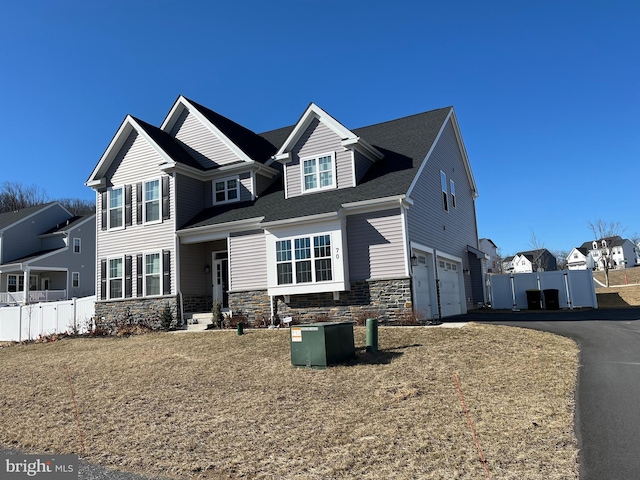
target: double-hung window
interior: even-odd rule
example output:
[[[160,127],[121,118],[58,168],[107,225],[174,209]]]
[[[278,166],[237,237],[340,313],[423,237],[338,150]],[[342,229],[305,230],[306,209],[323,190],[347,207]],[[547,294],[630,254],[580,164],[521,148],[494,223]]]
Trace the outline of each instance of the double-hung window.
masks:
[[[24,290],[24,277],[21,275],[8,275],[7,282],[7,292],[16,292]]]
[[[311,191],[335,187],[335,155],[333,153],[313,158],[302,159],[302,177],[303,192]]]
[[[119,187],[117,188],[113,188],[109,191],[108,206],[108,214],[109,228],[119,228],[123,227],[124,213],[124,196],[123,187]]]
[[[333,280],[331,257],[331,236],[327,234],[310,237],[302,237],[276,241],[276,257],[277,279],[278,285],[289,284],[299,284],[315,282],[329,281]]]
[[[123,258],[113,258],[108,260],[108,272],[109,294],[109,298],[123,298]]]
[[[153,180],[144,182],[144,222],[147,223],[160,221],[160,179]]]
[[[79,238],[73,238],[73,253],[79,254],[80,252],[81,254],[81,239]]]
[[[72,272],[72,288],[78,288],[79,286],[79,272]]]
[[[455,185],[453,180],[450,180],[450,188],[451,200],[451,204],[453,208],[456,208],[456,202]]]
[[[236,177],[217,180],[213,181],[214,187],[214,202],[215,204],[238,201],[240,197],[239,193],[239,179],[236,175]]]
[[[145,271],[144,275],[145,289],[145,296],[160,295],[161,293],[161,279],[162,269],[160,253],[152,253],[148,254],[145,254]]]
[[[442,191],[443,207],[446,212],[450,211],[449,210],[448,195],[446,174],[445,173],[441,171],[441,183]]]

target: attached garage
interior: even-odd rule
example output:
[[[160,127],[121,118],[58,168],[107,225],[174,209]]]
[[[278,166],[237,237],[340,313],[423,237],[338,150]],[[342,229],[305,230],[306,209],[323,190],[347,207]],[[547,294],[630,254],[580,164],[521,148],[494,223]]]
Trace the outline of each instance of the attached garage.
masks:
[[[441,313],[442,317],[458,315],[463,313],[463,295],[461,294],[464,290],[461,279],[462,271],[461,263],[455,261],[447,258],[438,257],[437,266],[439,285],[439,294]]]

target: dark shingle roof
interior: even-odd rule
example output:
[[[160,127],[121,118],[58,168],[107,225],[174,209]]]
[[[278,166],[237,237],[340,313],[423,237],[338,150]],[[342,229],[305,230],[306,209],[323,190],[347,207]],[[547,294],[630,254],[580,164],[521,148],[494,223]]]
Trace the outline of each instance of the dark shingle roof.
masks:
[[[190,228],[258,217],[264,217],[265,222],[275,221],[298,217],[334,212],[338,211],[342,204],[398,195],[406,194],[422,162],[429,151],[450,111],[450,106],[390,121],[352,130],[357,135],[383,153],[385,157],[375,163],[357,186],[285,199],[282,182],[277,182],[261,196],[254,201],[206,208],[181,228]],[[280,147],[294,127],[288,127],[260,134],[276,147]]]
[[[180,142],[164,131],[137,118],[132,117],[157,144],[177,163],[181,163],[200,170],[205,170],[181,145]]]
[[[602,240],[606,240],[607,246],[611,247],[616,246],[622,246],[625,240],[618,236],[614,236],[610,237],[607,237],[596,240],[599,248],[602,244]],[[593,250],[593,240],[582,243],[581,248],[588,250]]]
[[[4,266],[5,265],[9,265],[19,263],[25,263],[32,260],[36,259],[44,255],[58,250],[62,251],[65,247],[61,247],[52,249],[42,250],[35,252],[23,257],[5,262]]]
[[[0,229],[5,228],[13,224],[46,207],[51,205],[57,202],[50,202],[50,203],[29,207],[14,211],[2,213],[0,213]]]
[[[90,217],[96,214],[90,214],[79,216],[74,216],[59,224],[45,232],[41,234],[44,235],[53,233],[66,231],[72,228],[79,223]]]
[[[275,154],[277,150],[276,146],[264,137],[229,119],[189,99],[187,100],[225,135],[229,139],[252,159],[262,163],[264,163],[268,160]]]

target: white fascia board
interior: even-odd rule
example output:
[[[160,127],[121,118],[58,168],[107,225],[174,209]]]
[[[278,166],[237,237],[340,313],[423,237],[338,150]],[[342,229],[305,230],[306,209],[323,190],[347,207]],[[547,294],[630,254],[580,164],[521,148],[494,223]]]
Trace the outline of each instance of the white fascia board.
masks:
[[[175,124],[185,106],[186,99],[181,95],[179,95],[160,127],[160,129],[168,133]]]
[[[453,111],[453,109],[450,109],[449,113],[443,122],[437,135],[421,164],[407,192],[407,196],[410,196],[424,169],[444,130]]]
[[[411,205],[414,203],[404,195],[398,195],[396,196],[372,199],[356,202],[346,203],[341,205],[347,215],[359,213],[364,213],[370,211],[398,208],[403,205]]]
[[[278,171],[270,167],[267,167],[257,162],[249,166],[245,163],[240,163],[208,170],[200,170],[190,166],[178,163],[174,163],[170,164],[166,163],[159,166],[161,170],[168,173],[174,171],[183,175],[200,180],[210,180],[225,177],[235,173],[252,172],[270,178],[272,178],[278,174]]]
[[[312,102],[307,108],[292,131],[274,157],[278,157],[291,149],[299,139],[313,119],[316,118],[336,133],[342,140],[358,138],[357,136],[325,111]]]
[[[321,222],[329,220],[340,219],[341,217],[340,212],[331,212],[327,213],[301,217],[297,217],[269,222],[261,223],[260,227],[265,229],[276,228],[294,225],[300,225]]]
[[[378,160],[383,158],[384,156],[381,152],[371,145],[359,137],[342,140],[341,144],[344,148],[353,149],[357,150],[369,159],[373,161]]]
[[[477,186],[474,179],[467,153],[461,134],[458,123],[456,115],[452,106],[451,111],[449,115],[452,121],[452,123],[458,144],[460,150],[462,155],[465,168],[474,198],[478,198],[478,193]]]
[[[94,188],[97,186],[103,186],[96,183],[105,180],[101,177],[110,163],[113,157],[124,143],[134,127],[130,122],[131,116],[127,115],[114,136],[91,174],[85,184],[87,186]]]
[[[241,231],[260,229],[261,227],[260,222],[265,218],[263,216],[253,218],[224,223],[222,224],[209,225],[182,230],[177,231],[176,234],[179,238],[181,244],[199,243],[218,239],[227,238],[230,233]]]
[[[287,163],[292,160],[291,159],[291,154],[290,152],[287,152],[283,153],[274,155],[271,157],[273,161],[275,161],[279,162],[283,164]]]

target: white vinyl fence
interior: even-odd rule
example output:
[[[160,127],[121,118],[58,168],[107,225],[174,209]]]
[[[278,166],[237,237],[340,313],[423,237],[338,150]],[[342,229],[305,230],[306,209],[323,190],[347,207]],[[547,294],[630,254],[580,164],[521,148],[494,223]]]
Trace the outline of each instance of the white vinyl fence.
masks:
[[[563,270],[561,271],[490,275],[490,288],[491,304],[493,309],[528,309],[528,304],[526,291],[531,289],[543,291],[549,289],[554,289],[558,290],[559,309],[586,308],[598,308],[592,272],[588,270]]]
[[[78,298],[62,301],[31,304],[20,306],[0,308],[0,341],[23,341],[36,339],[40,336],[44,336],[56,333],[72,332],[85,333],[91,329],[95,310],[96,295],[88,297]]]

